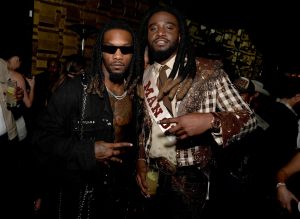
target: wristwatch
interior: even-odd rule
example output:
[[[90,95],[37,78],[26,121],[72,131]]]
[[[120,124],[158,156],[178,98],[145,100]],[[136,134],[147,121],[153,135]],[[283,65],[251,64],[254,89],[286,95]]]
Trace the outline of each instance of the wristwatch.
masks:
[[[212,121],[211,122],[211,131],[214,132],[220,132],[221,125],[221,121],[217,114],[216,113],[212,113],[213,117]]]

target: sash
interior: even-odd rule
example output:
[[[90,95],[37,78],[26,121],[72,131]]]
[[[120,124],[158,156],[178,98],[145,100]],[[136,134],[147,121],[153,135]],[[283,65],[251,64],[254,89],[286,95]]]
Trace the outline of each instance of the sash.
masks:
[[[143,86],[145,97],[145,101],[148,111],[150,115],[155,121],[157,123],[161,120],[165,118],[172,118],[172,117],[167,108],[164,106],[163,101],[158,102],[157,95],[158,97],[159,91],[156,85],[156,81],[152,74],[152,69],[154,68],[147,68],[147,72],[145,72],[143,79]],[[159,126],[163,133],[170,128],[171,124],[159,124]]]
[[[157,98],[159,91],[156,85],[156,81],[152,74],[152,69],[150,66],[145,72],[143,79],[144,99],[150,116],[156,123],[155,125],[157,125],[163,133],[170,128],[172,124],[156,124],[157,122],[165,118],[172,118],[172,117],[167,108],[164,105],[162,100],[158,102]],[[174,145],[176,141],[176,136],[165,136],[167,137],[162,139],[160,144],[151,145],[149,149],[149,153],[150,157],[155,158],[164,157],[168,160],[175,165],[176,163],[176,146],[168,146],[170,145]],[[152,134],[156,135],[161,134],[153,132]],[[167,143],[167,147],[165,143]]]

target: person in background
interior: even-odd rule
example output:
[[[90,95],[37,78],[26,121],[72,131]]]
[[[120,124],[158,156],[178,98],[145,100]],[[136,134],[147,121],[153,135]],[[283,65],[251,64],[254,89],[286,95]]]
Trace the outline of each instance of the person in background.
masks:
[[[236,86],[236,87],[244,101],[249,104],[250,108],[254,111],[257,122],[258,127],[262,128],[260,129],[266,130],[269,126],[268,122],[264,119],[266,115],[265,115],[268,107],[269,107],[273,100],[272,99],[269,92],[263,88],[263,84],[260,82],[256,80],[252,80],[245,77],[241,77],[237,79],[232,83]]]
[[[193,48],[186,29],[185,20],[179,12],[172,8],[164,7],[156,7],[147,12],[140,26],[141,54],[140,60],[144,60],[144,50],[148,47],[149,60],[150,66],[144,71],[142,85],[144,92],[145,111],[140,136],[140,149],[137,164],[137,174],[136,178],[141,190],[145,197],[150,198],[149,209],[146,213],[145,218],[157,217],[162,218],[204,218],[208,204],[207,199],[213,199],[214,181],[215,151],[228,145],[232,142],[241,138],[256,128],[256,122],[254,114],[240,96],[227,75],[222,68],[222,63],[217,60],[211,60],[204,58],[195,58]],[[148,191],[149,187],[146,181],[147,168],[154,165],[159,171],[159,184],[157,193],[152,199]],[[145,67],[144,62],[140,66]]]
[[[5,53],[5,57],[7,62],[7,66],[9,71],[9,77],[11,81],[16,81],[18,87],[21,87],[24,91],[24,96],[22,100],[23,101],[19,101],[17,107],[12,109],[17,129],[19,143],[12,149],[14,156],[15,172],[18,177],[23,178],[22,183],[18,186],[15,189],[21,197],[15,200],[15,205],[20,207],[20,216],[22,211],[24,215],[30,215],[30,210],[32,206],[31,192],[32,182],[31,174],[32,168],[31,163],[32,159],[31,146],[30,140],[32,132],[31,121],[31,117],[30,113],[32,105],[34,99],[35,81],[35,76],[25,77],[32,74],[25,74],[25,72],[21,72],[21,67],[24,56],[21,49],[13,48]]]
[[[21,87],[24,91],[24,95],[22,101],[17,103],[19,107],[12,109],[17,126],[18,138],[21,143],[20,149],[25,148],[25,144],[26,145],[30,143],[25,141],[28,134],[30,127],[29,122],[30,124],[30,117],[29,112],[33,102],[34,98],[35,81],[35,77],[33,76],[29,78],[24,76],[26,75],[17,71],[20,67],[22,62],[22,56],[21,51],[16,50],[11,50],[7,52],[5,56],[9,73],[9,79],[16,82],[18,87]]]
[[[9,79],[9,73],[7,65],[8,64],[4,59],[0,58],[0,111],[1,109],[0,118],[0,138],[1,146],[4,151],[3,153],[6,154],[11,154],[9,153],[4,153],[10,151],[11,148],[10,143],[16,142],[18,141],[17,130],[13,114],[9,109],[7,106],[6,98],[7,88],[7,82]],[[3,164],[7,165],[4,161]],[[21,98],[23,99],[24,94]]]
[[[2,186],[6,189],[2,193],[1,198],[2,204],[2,214],[7,216],[11,218],[17,218],[21,214],[25,215],[23,210],[23,206],[19,204],[19,200],[15,200],[20,194],[20,187],[18,178],[20,175],[17,169],[16,165],[17,161],[16,156],[16,152],[19,143],[17,129],[15,122],[14,116],[12,110],[18,107],[7,107],[7,101],[6,97],[7,89],[7,82],[10,78],[7,61],[1,58],[0,59],[0,141],[2,158],[1,159],[1,172]],[[22,102],[24,95],[24,90],[18,86],[15,94],[17,102]]]
[[[84,57],[80,55],[74,54],[67,57],[63,67],[62,72],[60,75],[59,79],[57,81],[53,86],[51,90],[52,92],[52,93],[67,79],[71,79],[77,76],[79,76],[83,74],[85,74],[86,62]]]
[[[34,94],[35,80],[34,76],[31,78],[25,78],[24,80],[24,76],[20,73],[15,70],[19,69],[21,65],[22,59],[20,52],[12,50],[6,54],[5,58],[7,62],[7,66],[9,71],[9,78],[17,82],[17,86],[22,88],[24,91],[23,104],[28,108],[32,107],[32,103],[34,98]],[[29,86],[29,89],[27,89],[26,84],[26,80]]]
[[[267,114],[268,110],[274,102],[274,98],[273,97],[268,90],[267,91],[264,85],[261,81],[252,79],[251,82],[254,84],[255,92],[251,99],[250,103],[250,107],[254,110],[257,120],[259,126],[265,130],[269,127],[269,124],[267,120],[266,122],[266,118],[268,118]]]
[[[299,82],[296,80],[283,75],[276,80],[278,81],[273,81],[271,93],[274,98],[270,105],[266,108],[264,118],[269,125],[265,132],[265,137],[264,135],[265,142],[259,151],[260,156],[256,161],[261,164],[259,170],[257,173],[259,176],[257,180],[257,191],[264,200],[259,206],[263,206],[260,212],[263,217],[279,217],[282,211],[276,200],[276,187],[277,181],[276,176],[279,169],[286,165],[291,160],[295,153],[297,148],[298,124],[298,115],[295,109],[300,103],[300,89]],[[291,191],[295,185],[290,184]]]
[[[45,71],[40,73],[35,76],[36,83],[35,84],[35,97],[33,102],[32,111],[32,115],[37,115],[42,112],[50,98],[52,94],[52,89],[55,83],[56,83],[60,76],[61,66],[61,64],[59,60],[55,58],[49,58],[47,61],[47,67]]]
[[[86,63],[85,58],[80,55],[74,54],[72,55],[71,55],[66,58],[65,67],[65,75],[66,73],[68,77],[73,78],[79,75],[83,74],[86,66]]]
[[[130,199],[131,193],[130,187],[134,181],[134,162],[136,139],[135,133],[137,108],[135,102],[135,93],[138,69],[136,62],[137,40],[133,31],[127,23],[118,20],[114,20],[105,24],[99,33],[93,52],[91,68],[87,75],[82,75],[66,81],[54,92],[47,106],[46,111],[39,119],[33,141],[41,172],[47,174],[45,178],[46,186],[41,205],[41,214],[45,211],[45,218],[89,218],[89,219],[106,217],[117,218],[127,218],[128,213],[127,205]]]
[[[277,182],[276,186],[277,192],[277,198],[282,208],[286,209],[289,213],[295,213],[298,211],[300,212],[300,206],[299,202],[300,196],[299,178],[300,168],[300,152],[298,148],[297,152],[288,163],[284,166],[278,171],[276,176]],[[298,180],[295,188],[293,188],[297,190],[290,191],[289,184],[288,186],[289,179],[296,175],[297,173],[298,175]],[[298,207],[292,209],[293,205]]]
[[[297,147],[298,125],[298,120],[299,116],[295,110],[295,109],[300,103],[300,87],[298,82],[288,78],[284,77],[278,82],[280,84],[274,94],[277,97],[267,113],[269,117],[265,119],[270,124],[270,128],[267,130],[269,137],[269,148],[272,152],[272,156],[269,160],[268,165],[270,165],[270,169],[272,174],[273,184],[274,186],[274,181],[277,171],[289,161],[292,157]]]

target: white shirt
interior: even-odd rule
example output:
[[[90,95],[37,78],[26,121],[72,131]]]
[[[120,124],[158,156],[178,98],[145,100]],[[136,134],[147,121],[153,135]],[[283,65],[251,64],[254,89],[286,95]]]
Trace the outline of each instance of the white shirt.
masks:
[[[1,136],[7,132],[5,123],[4,119],[1,104],[0,107],[0,136]]]
[[[149,152],[149,156],[152,158],[162,157],[162,156],[166,158],[174,164],[176,164],[176,149],[175,144],[174,146],[176,140],[172,142],[166,137],[154,119],[152,119],[152,134],[151,139],[152,137],[151,147]],[[169,76],[173,67],[175,60],[176,56],[174,56],[165,64],[169,67],[166,71],[167,77]],[[156,82],[159,76],[159,71],[162,66],[158,63],[154,63],[154,71],[152,71],[153,76],[155,80]],[[171,102],[173,116],[176,117],[177,115],[176,105],[180,105],[177,102],[175,97]]]

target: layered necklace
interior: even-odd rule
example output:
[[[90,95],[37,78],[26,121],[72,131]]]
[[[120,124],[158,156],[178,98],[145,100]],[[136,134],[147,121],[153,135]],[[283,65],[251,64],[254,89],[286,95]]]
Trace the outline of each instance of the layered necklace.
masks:
[[[127,91],[126,91],[121,95],[117,95],[112,92],[109,88],[105,86],[109,94],[117,100],[121,100],[125,98],[127,94]]]

